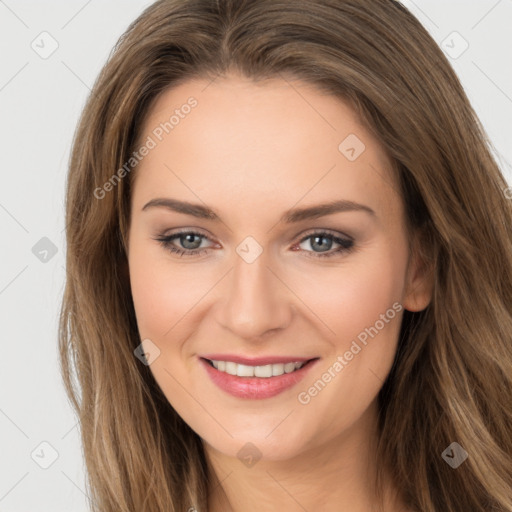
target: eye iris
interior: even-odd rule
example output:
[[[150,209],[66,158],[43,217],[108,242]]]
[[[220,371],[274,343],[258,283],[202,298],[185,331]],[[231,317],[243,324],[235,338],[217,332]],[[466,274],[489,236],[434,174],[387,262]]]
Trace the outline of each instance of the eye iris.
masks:
[[[180,235],[180,242],[183,246],[185,248],[191,250],[197,249],[200,246],[201,242],[201,237],[197,235],[190,233],[188,234]],[[198,243],[195,244],[195,246],[194,246],[194,242],[190,242],[189,237],[192,237],[192,240],[195,236],[198,240]],[[188,246],[189,241],[192,245],[192,247]]]
[[[320,252],[328,251],[331,248],[333,241],[331,238],[324,236],[316,235],[312,237],[311,247],[315,248],[315,244],[320,250]],[[316,244],[316,240],[328,241],[327,244]]]

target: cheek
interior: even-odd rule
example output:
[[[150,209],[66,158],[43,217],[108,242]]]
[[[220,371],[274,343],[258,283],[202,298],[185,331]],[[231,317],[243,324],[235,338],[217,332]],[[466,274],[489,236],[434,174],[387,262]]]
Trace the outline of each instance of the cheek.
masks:
[[[329,279],[311,281],[307,287],[311,291],[305,302],[310,300],[322,323],[329,328],[324,340],[331,342],[324,363],[300,388],[299,401],[304,407],[304,414],[308,417],[320,417],[326,420],[322,427],[323,435],[330,437],[347,428],[359,418],[374,400],[391,368],[395,356],[402,315],[401,299],[405,273],[406,253],[393,249],[385,250],[382,246],[373,253],[369,251],[366,257],[355,263],[330,269]],[[340,405],[345,412],[344,416],[338,413]],[[306,294],[306,287],[302,287],[302,293]]]
[[[404,284],[406,257],[405,253],[380,246],[366,253],[365,257],[348,259],[337,266],[302,273],[295,276],[287,274],[294,284],[294,291],[311,310],[309,316],[313,315],[317,318],[315,322],[319,327],[323,323],[322,331],[338,351],[342,349],[367,328],[373,325],[391,309],[388,317],[395,317],[397,307],[393,308],[394,303],[400,304]],[[387,331],[391,323],[386,322],[382,332]],[[382,327],[380,321],[377,327]]]
[[[207,273],[191,270],[170,260],[164,250],[157,245],[153,247],[147,244],[134,245],[130,250],[129,263],[131,288],[138,326],[141,337],[154,338],[161,341],[172,328],[174,332],[179,329],[173,326],[182,324],[182,320],[193,307],[212,286],[205,278]]]
[[[321,417],[332,418],[324,434],[329,436],[342,429],[346,428],[360,416],[375,398],[391,368],[395,355],[403,312],[401,304],[407,254],[405,248],[380,246],[366,252],[364,258],[348,260],[337,268],[328,269],[323,277],[317,273],[298,292],[319,318],[316,323],[325,334],[323,342],[328,341],[330,346],[326,348],[324,363],[300,388],[299,403],[306,405],[304,409]],[[342,417],[332,416],[333,403],[340,404],[340,396],[347,415]]]
[[[165,278],[158,269],[151,263],[147,264],[147,259],[135,249],[130,256],[130,278],[131,288],[134,305],[139,331],[142,338],[153,338],[164,329],[166,321],[166,311],[172,311],[172,304],[169,304],[164,292],[169,291],[165,283]]]

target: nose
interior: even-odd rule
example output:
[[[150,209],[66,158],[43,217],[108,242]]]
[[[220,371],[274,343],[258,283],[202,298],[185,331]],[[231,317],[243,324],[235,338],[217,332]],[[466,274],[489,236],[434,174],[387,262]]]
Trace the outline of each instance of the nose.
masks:
[[[221,325],[239,339],[244,339],[250,341],[257,341],[274,331],[286,328],[291,322],[293,314],[293,294],[274,269],[269,266],[264,252],[254,261],[250,263],[237,256],[232,270],[226,280],[226,289],[222,291],[227,294],[227,299],[222,301],[218,313],[218,320]]]

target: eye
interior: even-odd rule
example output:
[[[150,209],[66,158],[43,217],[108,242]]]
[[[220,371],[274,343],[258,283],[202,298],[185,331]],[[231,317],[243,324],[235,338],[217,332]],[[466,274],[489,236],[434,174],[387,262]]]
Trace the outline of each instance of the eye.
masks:
[[[307,256],[315,258],[318,257],[323,258],[336,256],[342,253],[350,252],[354,247],[354,240],[348,237],[342,238],[333,233],[326,231],[315,231],[302,238],[299,245],[309,240],[310,247],[320,250],[320,252],[306,250]],[[338,249],[332,250],[333,243],[339,245]]]
[[[160,242],[164,247],[172,253],[178,254],[180,256],[186,255],[187,256],[192,256],[200,254],[207,251],[209,248],[200,248],[203,239],[210,240],[207,236],[201,233],[192,231],[184,231],[176,233],[170,235],[157,237],[156,240]],[[184,247],[182,248],[178,247],[173,243],[176,239]]]

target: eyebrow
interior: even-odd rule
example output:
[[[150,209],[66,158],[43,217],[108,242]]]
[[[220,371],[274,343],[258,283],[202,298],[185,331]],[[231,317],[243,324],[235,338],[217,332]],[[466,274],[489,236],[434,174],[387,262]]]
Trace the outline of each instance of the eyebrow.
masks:
[[[351,201],[345,200],[337,200],[330,202],[302,208],[298,208],[287,210],[281,217],[280,222],[288,224],[300,222],[305,220],[314,219],[340,212],[359,211],[367,213],[376,218],[376,212],[368,206]],[[158,207],[165,208],[169,210],[203,219],[211,220],[217,222],[221,221],[220,217],[211,209],[204,205],[191,203],[170,198],[156,198],[149,201],[142,209],[142,211]]]

